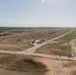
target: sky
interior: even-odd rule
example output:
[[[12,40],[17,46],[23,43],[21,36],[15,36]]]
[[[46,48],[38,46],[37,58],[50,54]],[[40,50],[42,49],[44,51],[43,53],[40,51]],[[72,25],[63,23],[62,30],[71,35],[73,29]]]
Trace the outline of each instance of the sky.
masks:
[[[0,26],[4,26],[15,27],[76,27],[76,0],[0,0]]]

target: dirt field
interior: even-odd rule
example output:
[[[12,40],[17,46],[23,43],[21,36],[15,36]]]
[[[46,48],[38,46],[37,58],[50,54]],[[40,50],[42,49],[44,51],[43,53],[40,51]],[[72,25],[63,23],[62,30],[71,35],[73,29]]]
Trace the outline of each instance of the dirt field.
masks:
[[[69,43],[72,39],[76,39],[76,31],[72,32],[72,30],[64,29],[66,30],[62,29],[63,30],[59,29],[52,30],[48,29],[40,29],[42,30],[36,29],[30,29],[25,31],[23,31],[25,32],[18,35],[15,35],[6,37],[4,36],[0,38],[0,49],[2,53],[0,53],[0,74],[2,75],[6,75],[7,72],[7,75],[26,75],[24,74],[29,75],[76,75],[76,62],[76,58],[74,58],[75,60],[69,60],[69,58],[74,59],[68,56],[72,55],[71,54],[71,47]],[[40,41],[39,41],[39,45],[37,44],[34,45],[40,46],[40,48],[38,47],[37,51],[35,49],[36,53],[30,52],[33,50],[35,46],[30,42],[34,42],[35,40],[40,40],[40,39],[44,40],[43,42],[45,43],[42,43],[42,40],[40,45]],[[44,53],[44,55],[42,54],[38,54],[37,52],[41,53]],[[32,47],[32,50],[30,49],[26,49],[29,48]],[[70,30],[72,33],[69,34]],[[11,50],[9,51],[4,51],[6,50]],[[63,56],[63,58],[61,57],[59,56]],[[66,36],[63,35],[67,34],[66,35]],[[67,58],[66,59],[66,60],[63,59]],[[52,40],[53,38],[53,41],[51,41]],[[45,55],[48,54],[50,55]],[[53,58],[56,57],[58,58]],[[49,41],[50,39],[50,42]],[[66,57],[67,56],[69,57]]]
[[[5,54],[7,55],[3,54],[0,54],[0,67],[3,67],[1,68],[0,69],[0,74],[3,75],[11,75],[9,74],[14,75],[76,75],[76,61],[74,61],[60,60],[53,59],[38,57],[33,57],[21,55],[13,55],[15,56],[11,55]],[[38,63],[30,62],[32,61],[27,61],[27,59],[32,59],[36,62]],[[2,68],[6,68],[7,69],[2,69]],[[25,60],[25,62],[23,61],[21,60]],[[6,70],[9,69],[11,70]],[[25,72],[22,72],[23,71]]]
[[[61,29],[56,30],[56,29],[28,29],[28,30],[24,29],[23,34],[23,35],[21,30],[20,31],[18,30],[19,32],[14,32],[15,33],[18,35],[8,36],[7,38],[5,35],[4,37],[0,37],[0,50],[20,51],[20,50],[24,50],[33,47],[33,44],[30,43],[33,42],[34,40],[42,39],[42,40],[47,41],[47,40],[51,39],[61,34],[62,34],[68,31],[68,30],[65,29],[63,30],[63,29],[61,30]],[[13,31],[11,31],[11,33],[13,33]],[[10,31],[9,32],[10,32]],[[18,33],[18,34],[17,33]],[[20,33],[20,34],[19,33]],[[19,34],[19,35],[18,34]]]
[[[24,74],[30,75],[43,75],[45,71],[46,72],[47,71],[46,66],[43,64],[33,59],[36,57],[34,57],[23,55],[16,55],[4,54],[0,54],[0,66],[1,70],[0,71],[0,75],[1,75],[1,71],[2,69],[6,71],[2,73],[8,72],[7,75],[9,75],[11,70],[12,72],[13,70],[13,75],[15,71],[17,74],[15,75],[18,75],[20,71],[20,75],[22,72],[22,74],[26,73]],[[6,75],[5,73],[4,75]],[[12,73],[11,72],[11,74],[12,74]],[[31,73],[32,74],[30,74],[30,73]]]
[[[57,60],[44,58],[35,58],[36,60],[41,62],[47,66],[47,69],[50,71],[48,71],[43,75],[76,75],[76,61],[71,61],[61,60]]]
[[[63,37],[61,37],[61,38],[56,40],[52,43],[50,43],[46,45],[41,47],[42,48],[37,49],[37,51],[35,52],[41,53],[53,55],[66,56],[71,56],[71,47],[69,43],[70,43],[70,41],[76,38],[76,31],[73,32]]]

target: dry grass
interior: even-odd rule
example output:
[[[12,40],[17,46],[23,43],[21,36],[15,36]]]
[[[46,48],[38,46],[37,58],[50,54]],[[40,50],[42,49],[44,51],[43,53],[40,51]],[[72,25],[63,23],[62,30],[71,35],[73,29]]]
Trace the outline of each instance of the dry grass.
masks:
[[[53,55],[66,56],[70,56],[71,54],[71,48],[69,44],[69,43],[71,40],[76,38],[76,31],[73,32],[61,38],[56,40],[58,42],[54,43],[50,44],[50,43],[36,50],[38,51],[35,52],[41,53]]]
[[[40,73],[48,71],[46,70],[46,66],[41,63],[34,60],[34,57],[21,55],[16,55],[4,54],[0,54],[1,58],[0,56],[0,67],[3,68],[11,70],[19,71],[32,72],[36,72],[34,73],[38,72],[37,73],[39,72]]]
[[[45,41],[49,39],[53,38],[65,32],[66,32],[66,30],[62,30],[58,29],[60,30],[50,29],[40,29],[42,30],[38,29],[37,30],[33,29],[34,30],[28,29],[30,30],[25,31],[27,30],[23,31],[25,34],[17,35],[11,37],[1,38],[0,39],[0,50],[11,50],[15,51],[28,49],[29,48],[33,46],[34,45],[30,44],[33,40],[42,39],[46,40]],[[21,30],[21,32],[19,31],[21,34],[22,32]],[[11,32],[13,33],[12,30]],[[15,31],[14,33],[16,33]]]
[[[69,56],[71,53],[71,49],[69,45],[63,45],[63,42],[62,44],[60,43],[55,43],[51,44],[47,44],[47,45],[42,47],[36,50],[38,51],[35,52],[42,53],[52,55],[67,56]]]

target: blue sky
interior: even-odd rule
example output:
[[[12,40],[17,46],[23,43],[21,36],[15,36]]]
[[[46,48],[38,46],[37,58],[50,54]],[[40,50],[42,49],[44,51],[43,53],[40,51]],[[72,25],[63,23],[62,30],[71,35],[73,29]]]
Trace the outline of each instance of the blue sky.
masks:
[[[20,26],[27,27],[44,27],[42,26],[47,27],[76,27],[76,0],[0,0],[0,26],[17,26],[15,27],[19,26],[22,27]]]

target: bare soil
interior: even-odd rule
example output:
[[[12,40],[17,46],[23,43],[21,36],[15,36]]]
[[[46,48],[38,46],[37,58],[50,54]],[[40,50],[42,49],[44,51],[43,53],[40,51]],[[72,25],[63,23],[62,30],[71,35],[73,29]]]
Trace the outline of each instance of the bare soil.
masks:
[[[49,58],[51,59],[47,58],[39,57],[28,56],[20,55],[13,55],[15,56],[11,55],[5,54],[7,55],[3,54],[0,54],[0,67],[3,67],[1,68],[0,69],[0,74],[3,75],[70,75],[74,74],[72,75],[76,74],[73,72],[76,72],[76,61],[61,60],[53,59]],[[29,67],[28,63],[26,67],[23,61],[20,61],[24,59],[31,59],[32,59],[37,62],[40,62],[38,64],[42,63],[42,64],[46,66],[46,71],[44,66],[44,69],[42,67],[41,69],[41,65],[39,69],[38,67],[40,66],[36,67],[38,66],[35,67],[36,63],[34,66],[34,67],[33,69],[33,65],[30,65]],[[22,70],[25,69],[25,72],[22,72],[21,69]],[[12,71],[12,67],[13,67],[13,70],[17,70],[15,71]],[[2,68],[6,68],[7,69],[2,69]],[[9,69],[10,68],[10,70],[5,70],[8,69]],[[42,70],[43,69],[43,71],[43,72],[39,72],[42,71]],[[19,63],[20,65],[21,66],[18,65]],[[17,71],[18,70],[20,70],[21,71]],[[27,62],[29,63],[28,60]],[[25,61],[27,60],[23,60]],[[10,66],[12,66],[11,68]],[[36,71],[37,70],[39,71]]]
[[[23,31],[23,33],[20,31],[15,34],[16,35],[10,35],[9,37],[9,35],[1,37],[0,38],[0,50],[5,50],[14,51],[18,51],[25,50],[32,47],[34,46],[30,43],[34,40],[36,40],[40,39],[46,41],[60,35],[68,31],[69,30],[65,31],[67,30],[60,30],[46,29],[40,29],[42,30],[38,29],[37,30],[33,29],[33,30],[30,29],[26,31]],[[10,32],[10,31],[9,30],[9,32]],[[18,34],[17,35],[17,33],[18,33]],[[20,33],[20,34],[19,35],[19,33]]]
[[[47,59],[47,58],[35,58],[35,60],[37,60],[37,61],[41,62],[47,66],[47,68],[49,71],[47,71],[44,75],[72,75],[72,73],[73,71],[76,71],[76,61],[73,62],[72,61],[67,61],[67,60],[54,60],[54,59]],[[69,64],[69,65],[68,64]],[[67,65],[68,65],[68,66]]]
[[[1,70],[0,72],[1,75],[1,73],[3,74],[6,75],[5,72],[7,72],[7,75],[10,75],[10,74],[13,75],[13,74],[18,75],[18,74],[20,75],[23,74],[24,75],[24,74],[27,74],[27,75],[43,75],[45,71],[46,72],[47,71],[46,66],[40,62],[38,62],[38,61],[34,60],[35,57],[27,56],[26,55],[13,55],[11,54],[11,55],[10,54],[0,54],[0,67],[1,69],[0,70]],[[11,73],[11,71],[14,73]],[[4,70],[2,71],[2,69]],[[16,72],[17,74],[15,74]],[[3,71],[5,71],[3,72]],[[2,72],[1,71],[2,71]],[[19,74],[20,73],[20,74]]]

